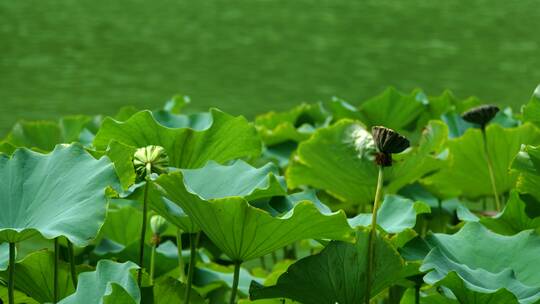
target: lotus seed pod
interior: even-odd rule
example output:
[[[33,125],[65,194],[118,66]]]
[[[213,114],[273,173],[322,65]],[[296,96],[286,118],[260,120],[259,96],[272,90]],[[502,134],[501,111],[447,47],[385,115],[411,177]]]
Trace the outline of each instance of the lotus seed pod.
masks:
[[[384,127],[380,126],[376,126],[372,128],[372,135],[376,146],[379,152],[376,156],[375,160],[378,165],[387,167],[392,165],[392,159],[391,154],[395,153],[399,153],[407,149],[410,145],[409,140],[395,131],[391,129]]]
[[[165,232],[168,227],[168,223],[164,217],[157,215],[155,215],[151,217],[150,221],[150,225],[152,232],[156,235],[160,235]]]
[[[169,160],[164,148],[159,146],[148,146],[146,147],[137,149],[134,155],[133,163],[135,168],[136,173],[139,178],[144,178],[150,176],[152,173],[161,174],[166,172]]]
[[[494,105],[483,105],[471,109],[462,114],[462,118],[467,122],[474,123],[479,125],[483,128],[492,120],[499,111],[498,107]]]

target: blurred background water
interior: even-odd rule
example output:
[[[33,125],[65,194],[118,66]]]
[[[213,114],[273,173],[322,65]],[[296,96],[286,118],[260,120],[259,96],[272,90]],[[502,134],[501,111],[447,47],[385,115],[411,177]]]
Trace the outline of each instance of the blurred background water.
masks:
[[[460,97],[475,95],[489,102],[518,106],[527,100],[540,79],[540,3],[536,0],[505,1],[497,0],[398,1],[394,0],[361,1],[349,0],[218,0],[191,1],[179,0],[134,1],[122,0],[110,1],[27,0],[0,2],[0,134],[4,134],[17,119],[51,119],[67,114],[111,114],[124,105],[151,108],[159,107],[171,96],[179,93],[191,96],[193,109],[206,109],[213,106],[235,114],[251,116],[264,111],[285,109],[301,101],[312,102],[338,96],[356,104],[391,85],[406,91],[419,86],[432,96],[449,87]]]

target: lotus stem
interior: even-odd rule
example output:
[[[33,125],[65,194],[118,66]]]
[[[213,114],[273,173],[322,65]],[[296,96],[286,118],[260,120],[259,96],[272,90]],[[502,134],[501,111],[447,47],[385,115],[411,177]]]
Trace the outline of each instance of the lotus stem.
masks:
[[[142,223],[140,240],[139,253],[139,266],[137,280],[138,286],[140,287],[142,283],[142,274],[144,266],[144,255],[145,243],[147,223],[148,204],[147,204],[149,185],[151,182],[149,176],[147,176],[145,185],[144,189],[143,208]]]
[[[383,180],[384,174],[384,170],[383,166],[379,166],[377,185],[374,202],[372,213],[372,217],[371,226],[370,232],[368,240],[368,267],[366,275],[366,285],[365,304],[369,304],[371,296],[372,278],[374,270],[375,262],[375,250],[374,245],[377,232],[377,213],[379,206],[382,193]]]
[[[261,266],[263,270],[267,270],[265,259],[265,258],[266,257],[262,256],[260,257],[259,258],[259,259]]]
[[[415,284],[415,304],[420,304],[420,292],[421,284],[417,284],[419,283]]]
[[[153,243],[151,251],[150,268],[150,284],[151,286],[153,285],[155,266],[155,257],[156,249],[157,245]]]
[[[188,273],[186,286],[185,299],[184,303],[189,303],[191,295],[191,289],[196,262],[197,248],[200,236],[200,232],[199,232],[195,234],[190,234],[190,261],[188,269]]]
[[[70,242],[72,241],[67,240],[68,251],[70,266],[71,277],[73,285],[73,286],[76,290],[78,282],[77,281],[77,274],[76,270],[74,248],[72,243]]]
[[[15,243],[11,242],[9,244],[9,263],[8,268],[9,266],[8,279],[8,298],[9,304],[15,304],[14,296],[15,280],[14,282],[15,272]]]
[[[59,252],[60,250],[59,241],[58,237],[54,239],[54,263],[53,284],[53,303],[57,303],[58,301],[58,293],[59,289],[58,285],[59,269]]]
[[[241,264],[241,262],[235,262],[234,269],[234,273],[232,289],[231,291],[230,304],[234,304],[236,299],[237,292],[239,283],[239,276]]]
[[[176,238],[177,242],[178,258],[179,272],[179,279],[182,283],[186,283],[185,266],[184,260],[182,254],[182,238],[181,240],[182,235],[182,231],[181,229],[177,229],[177,233]]]
[[[500,212],[501,208],[501,204],[496,185],[495,174],[494,175],[493,164],[491,158],[488,152],[487,136],[486,133],[485,128],[482,128],[481,130],[483,137],[484,152],[487,163],[489,173],[493,192],[495,201],[496,209],[497,212]]]

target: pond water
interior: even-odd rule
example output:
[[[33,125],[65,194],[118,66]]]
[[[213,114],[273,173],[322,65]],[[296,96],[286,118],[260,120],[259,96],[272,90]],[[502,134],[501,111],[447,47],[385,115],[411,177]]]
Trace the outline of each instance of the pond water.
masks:
[[[284,109],[302,101],[312,102],[336,95],[356,104],[392,85],[404,90],[422,86],[431,95],[449,87],[460,96],[476,95],[490,102],[517,105],[526,101],[540,80],[539,58],[540,44],[540,11],[536,0],[507,1],[499,0],[402,1],[286,0],[211,0],[199,1],[159,0],[155,1],[129,0],[106,1],[29,0],[25,1],[1,1],[0,6],[0,133],[5,133],[17,119],[49,119],[72,113],[113,113],[122,106],[157,107],[172,95],[180,93],[191,96],[194,110],[215,106],[229,112],[250,116],[263,111]]]

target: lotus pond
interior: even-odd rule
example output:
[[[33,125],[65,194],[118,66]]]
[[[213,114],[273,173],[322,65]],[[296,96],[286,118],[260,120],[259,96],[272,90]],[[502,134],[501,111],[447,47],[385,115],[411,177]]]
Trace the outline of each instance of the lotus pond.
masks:
[[[418,89],[406,94],[391,88],[357,106],[336,98],[321,103],[303,104],[282,112],[261,113],[252,121],[214,109],[204,112],[190,112],[189,98],[175,96],[160,109],[146,110],[125,106],[113,117],[76,115],[53,121],[19,121],[0,143],[0,298],[3,303],[304,303],[308,304],[407,303],[540,303],[540,91],[539,87],[518,112],[485,104],[475,97],[460,99],[448,91],[433,97]]]

